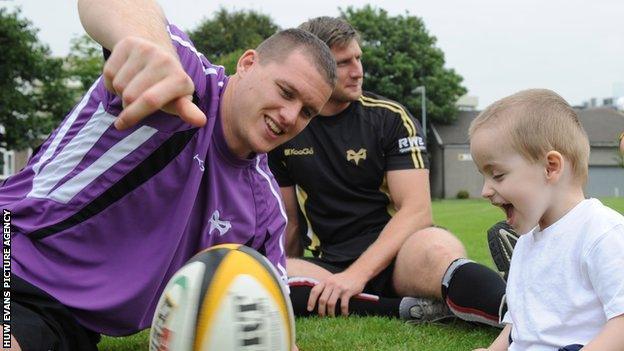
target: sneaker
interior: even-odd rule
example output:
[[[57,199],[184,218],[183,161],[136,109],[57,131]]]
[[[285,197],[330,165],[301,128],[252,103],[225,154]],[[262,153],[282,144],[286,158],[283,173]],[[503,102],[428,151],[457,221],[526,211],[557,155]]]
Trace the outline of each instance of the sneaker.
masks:
[[[503,273],[503,277],[506,281],[509,273],[510,264],[514,248],[517,242],[519,236],[505,220],[497,223],[488,230],[487,233],[488,244],[492,258],[498,270]]]
[[[455,318],[455,316],[443,301],[435,299],[410,297],[404,297],[401,301],[399,310],[401,318],[405,320],[409,323],[420,324],[418,323],[437,322],[451,318]]]

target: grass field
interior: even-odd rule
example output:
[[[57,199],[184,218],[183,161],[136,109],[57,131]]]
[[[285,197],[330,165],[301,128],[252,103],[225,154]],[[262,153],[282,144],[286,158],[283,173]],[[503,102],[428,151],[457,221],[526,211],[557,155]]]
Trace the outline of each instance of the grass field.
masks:
[[[408,350],[412,351],[425,350],[443,351],[450,350],[471,350],[476,347],[485,346],[499,333],[494,328],[472,326],[462,322],[455,322],[444,325],[409,325],[397,320],[367,317],[363,318],[350,317],[346,318],[325,319],[311,318],[297,320],[297,343],[301,351],[368,350],[374,351],[389,350]],[[482,200],[442,200],[433,202],[433,210],[436,223],[449,229],[459,237],[466,247],[470,257],[477,261],[493,267],[488,251],[484,233],[489,226],[503,218],[502,212]],[[148,349],[148,331],[124,338],[114,338],[104,337],[98,348],[103,351],[132,351]],[[624,214],[624,198],[603,198],[603,203]]]

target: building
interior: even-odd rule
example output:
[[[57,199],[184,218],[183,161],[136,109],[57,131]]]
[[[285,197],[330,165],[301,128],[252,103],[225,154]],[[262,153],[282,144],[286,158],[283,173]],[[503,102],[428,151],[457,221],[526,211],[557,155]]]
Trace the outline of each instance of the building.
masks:
[[[5,133],[5,129],[4,126],[0,125],[0,182],[5,179],[14,174],[25,166],[30,156],[32,151],[29,149],[21,151],[9,150],[2,146],[4,144],[2,141],[2,137]]]
[[[477,109],[478,103],[478,97],[466,94],[465,94],[458,99],[456,103],[457,108],[461,111],[474,111]]]
[[[5,179],[14,174],[25,166],[30,156],[30,149],[28,150],[20,151],[8,150],[0,146],[0,182]]]
[[[468,192],[471,197],[480,198],[483,180],[472,160],[470,153],[467,131],[472,120],[478,115],[479,111],[460,111],[456,123],[452,125],[444,125],[432,123],[431,128],[432,132],[429,141],[429,149],[431,156],[431,168],[430,172],[432,197],[439,198],[455,198],[458,192],[463,190]],[[602,108],[577,110],[581,122],[587,132],[590,141],[591,151],[589,163],[589,178],[586,188],[586,195],[593,197],[624,197],[624,169],[622,165],[622,158],[619,154],[617,137],[624,129],[624,113],[611,108]]]

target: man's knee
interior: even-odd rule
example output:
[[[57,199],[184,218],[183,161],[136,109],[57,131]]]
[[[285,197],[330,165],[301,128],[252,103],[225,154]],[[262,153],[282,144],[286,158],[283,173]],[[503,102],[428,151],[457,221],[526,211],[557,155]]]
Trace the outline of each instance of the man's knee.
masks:
[[[404,272],[417,271],[421,275],[425,274],[436,278],[442,275],[451,263],[458,258],[466,257],[466,252],[464,247],[460,241],[452,234],[448,231],[444,229],[436,227],[429,227],[418,231],[414,234],[410,235],[401,248],[397,257],[397,265],[404,266],[412,266],[413,268],[407,270],[403,269]]]
[[[436,227],[429,227],[420,230],[409,236],[400,250],[405,254],[414,257],[420,257],[432,264],[439,261],[450,262],[461,257],[466,257],[466,252],[464,247],[460,240],[447,230]]]
[[[399,294],[420,296],[441,297],[441,281],[445,271],[452,262],[458,258],[465,257],[466,253],[462,244],[453,234],[441,228],[431,227],[420,230],[409,236],[402,246],[398,254],[393,279],[394,288]]]

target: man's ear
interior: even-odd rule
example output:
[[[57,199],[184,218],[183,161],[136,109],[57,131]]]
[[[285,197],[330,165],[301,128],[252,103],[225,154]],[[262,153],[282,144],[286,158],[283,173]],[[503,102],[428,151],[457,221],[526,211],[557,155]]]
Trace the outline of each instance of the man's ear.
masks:
[[[258,62],[258,55],[256,51],[252,49],[249,49],[244,52],[238,60],[236,69],[236,73],[240,75],[244,75],[252,66]]]
[[[557,151],[549,151],[546,155],[546,166],[545,170],[546,176],[547,181],[551,181],[555,182],[559,180],[563,173],[564,168],[565,164],[565,160],[561,154]]]

